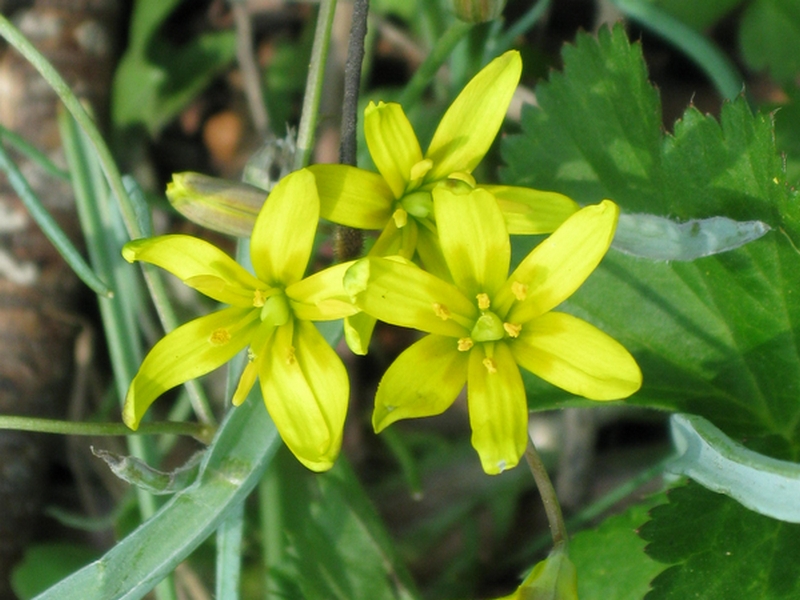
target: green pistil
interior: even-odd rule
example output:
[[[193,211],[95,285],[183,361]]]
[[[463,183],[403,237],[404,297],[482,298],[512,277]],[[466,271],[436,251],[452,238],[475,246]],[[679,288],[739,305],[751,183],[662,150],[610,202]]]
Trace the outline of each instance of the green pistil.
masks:
[[[291,316],[291,309],[287,298],[284,293],[278,293],[267,298],[261,310],[260,317],[262,321],[274,326],[278,326],[285,325],[289,320]]]
[[[503,339],[506,333],[501,319],[491,311],[484,311],[477,320],[471,332],[470,337],[474,342],[486,342],[497,341]]]

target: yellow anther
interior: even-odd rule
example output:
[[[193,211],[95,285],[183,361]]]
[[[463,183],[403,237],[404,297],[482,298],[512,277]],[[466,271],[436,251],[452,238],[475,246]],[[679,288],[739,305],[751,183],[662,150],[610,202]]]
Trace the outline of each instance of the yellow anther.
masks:
[[[483,359],[482,363],[490,374],[493,374],[497,372],[497,368],[495,363],[493,359],[487,357]]]
[[[408,214],[403,208],[397,208],[392,215],[392,219],[393,219],[396,226],[399,229],[403,228],[408,222]]]
[[[451,316],[449,309],[445,306],[439,303],[433,303],[433,309],[436,316],[440,318],[444,321],[447,321]]]
[[[255,352],[251,349],[253,348],[248,348],[247,351],[248,362],[252,362],[256,360],[257,356]]]
[[[209,337],[209,341],[212,345],[216,346],[220,346],[225,344],[229,342],[231,338],[231,334],[226,328],[220,328],[213,331]]]
[[[528,286],[518,281],[514,281],[511,286],[511,290],[516,299],[522,301],[527,298],[528,290]]]
[[[267,297],[263,290],[255,290],[253,297],[253,307],[263,307],[266,301]]]
[[[457,350],[464,352],[469,350],[473,347],[474,343],[472,339],[468,337],[460,338],[458,341]]]
[[[286,364],[288,365],[292,365],[296,362],[295,349],[292,345],[288,349],[286,359]]]
[[[504,329],[509,336],[513,338],[517,338],[520,333],[522,328],[521,324],[508,323],[504,323],[503,326]]]
[[[491,302],[487,293],[481,293],[476,296],[478,302],[478,306],[480,310],[489,310]]]

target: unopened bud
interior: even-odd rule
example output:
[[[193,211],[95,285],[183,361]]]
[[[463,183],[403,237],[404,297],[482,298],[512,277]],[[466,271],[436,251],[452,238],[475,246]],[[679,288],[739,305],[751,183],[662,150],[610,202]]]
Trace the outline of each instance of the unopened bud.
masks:
[[[574,565],[569,559],[564,548],[555,548],[547,558],[537,564],[515,593],[500,600],[538,600],[542,599],[555,600],[578,600],[577,587],[577,572]]]
[[[505,4],[505,0],[453,0],[453,5],[456,16],[463,21],[470,23],[480,23],[492,20],[498,18],[504,9]]]
[[[189,220],[211,230],[239,237],[248,238],[251,234],[258,214],[267,197],[268,193],[254,186],[212,177],[193,172],[173,173],[173,181],[168,184],[166,194],[173,207]]]

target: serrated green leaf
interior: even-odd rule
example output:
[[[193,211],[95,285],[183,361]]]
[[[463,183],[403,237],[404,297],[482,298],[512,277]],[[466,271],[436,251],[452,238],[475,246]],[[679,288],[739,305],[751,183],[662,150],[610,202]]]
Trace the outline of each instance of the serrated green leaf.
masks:
[[[726,496],[711,492],[694,483],[671,490],[668,494],[669,502],[651,510],[651,520],[641,528],[640,535],[647,541],[646,552],[656,560],[673,565],[654,579],[652,591],[646,596],[646,600],[682,600],[700,597],[706,600],[729,600],[733,598],[745,598],[749,600],[787,600],[800,597],[800,580],[797,576],[796,557],[800,556],[800,525],[781,522],[750,511]]]
[[[788,83],[794,80],[800,72],[800,4],[794,0],[754,0],[743,14],[739,33],[742,52],[745,59],[754,70],[768,70],[772,76],[782,82]]]
[[[800,304],[793,289],[800,276],[797,195],[784,185],[780,158],[775,151],[771,118],[753,114],[742,99],[723,106],[720,122],[690,107],[669,136],[661,132],[659,99],[647,80],[639,46],[629,44],[622,28],[601,31],[597,40],[585,35],[565,51],[565,68],[536,90],[540,109],[528,109],[522,116],[523,135],[508,138],[502,150],[508,163],[505,181],[567,193],[584,204],[611,197],[627,212],[645,212],[686,219],[722,216],[743,221],[760,220],[774,230],[736,250],[686,263],[655,263],[610,252],[600,267],[568,302],[569,310],[598,324],[632,350],[643,368],[644,386],[631,402],[703,415],[731,435],[749,438],[749,446],[777,457],[795,459],[800,453],[797,420],[800,410],[794,390],[800,388],[800,360],[795,350],[795,330],[800,321]],[[559,393],[538,387],[543,393],[532,401],[536,408],[551,405]]]
[[[630,508],[624,513],[610,517],[595,529],[580,532],[571,540],[569,554],[578,571],[578,591],[580,600],[640,600],[649,589],[651,580],[666,567],[653,559],[644,552],[645,543],[637,534],[638,528],[648,520],[648,510],[663,501],[663,496],[654,496]]]

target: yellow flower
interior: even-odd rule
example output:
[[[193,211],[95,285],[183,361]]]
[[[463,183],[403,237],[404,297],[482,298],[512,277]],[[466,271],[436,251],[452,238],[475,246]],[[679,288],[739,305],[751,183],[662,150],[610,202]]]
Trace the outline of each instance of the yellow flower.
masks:
[[[438,245],[431,192],[436,183],[451,178],[477,185],[471,174],[489,149],[499,130],[519,80],[522,64],[518,51],[509,51],[491,62],[471,80],[445,113],[424,156],[412,127],[401,106],[395,103],[370,103],[364,114],[364,131],[368,147],[379,174],[346,165],[315,165],[309,168],[317,175],[322,218],[354,228],[383,230],[371,254],[382,256],[397,254],[409,259],[419,259],[428,271],[446,278],[447,272]],[[515,234],[550,233],[579,207],[572,200],[560,194],[510,186],[479,185],[496,198],[506,219],[509,232]]]
[[[399,419],[436,415],[446,410],[467,383],[472,442],[487,473],[498,473],[517,464],[527,444],[527,403],[518,365],[570,392],[594,400],[620,399],[633,393],[641,386],[641,373],[634,359],[618,342],[585,321],[553,309],[574,292],[596,267],[611,244],[618,216],[618,206],[607,200],[580,210],[534,249],[509,277],[510,245],[505,222],[496,202],[488,191],[450,183],[433,188],[434,208],[442,251],[454,283],[438,278],[400,257],[360,259],[346,273],[344,286],[360,309],[380,320],[430,333],[403,352],[384,375],[376,394],[373,426],[377,432]]]
[[[277,185],[257,217],[249,247],[255,277],[214,245],[191,236],[173,235],[131,241],[122,250],[127,261],[146,261],[172,272],[190,287],[231,306],[186,323],[161,339],[146,356],[129,389],[123,411],[124,422],[134,430],[151,403],[166,390],[216,369],[249,345],[249,359],[233,397],[233,404],[241,404],[258,378],[266,406],[285,443],[303,464],[316,472],[330,469],[339,452],[349,393],[348,377],[342,362],[311,321],[335,320],[356,313],[343,291],[342,278],[349,264],[337,265],[303,279],[311,251],[319,215],[319,202],[313,174],[305,170],[290,174]]]

